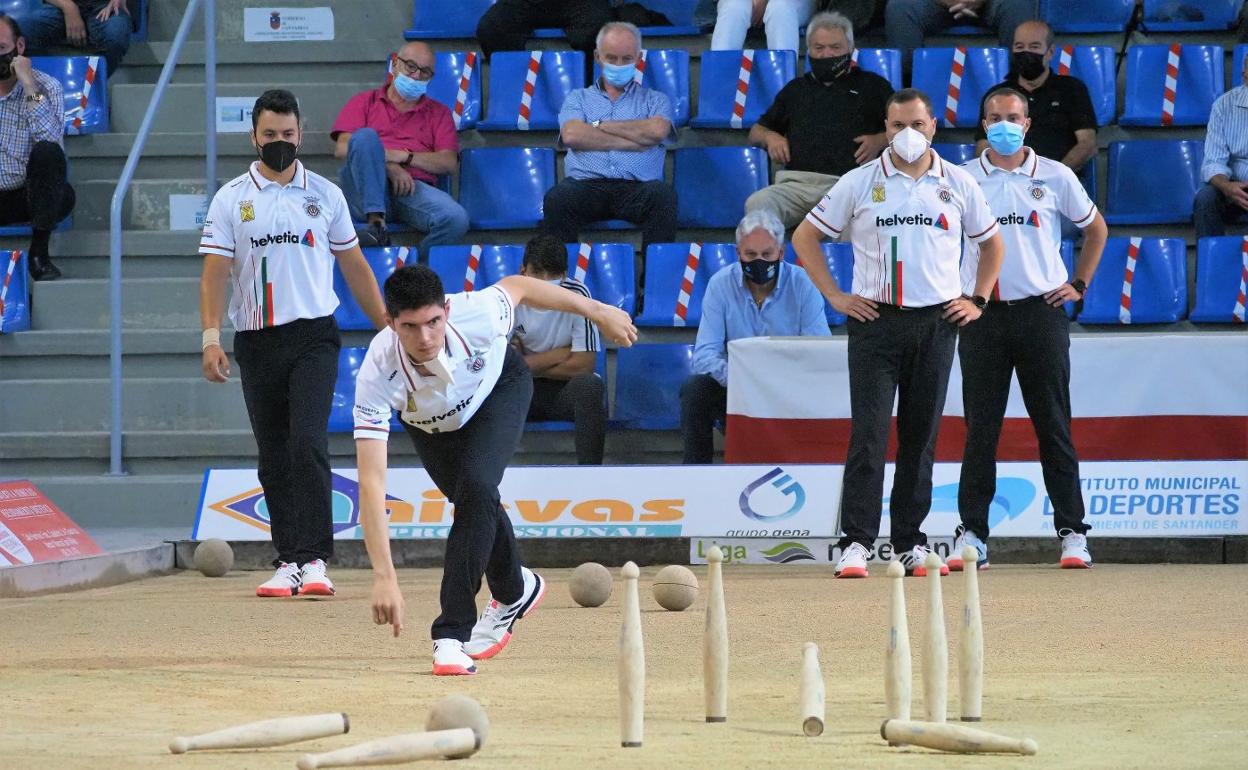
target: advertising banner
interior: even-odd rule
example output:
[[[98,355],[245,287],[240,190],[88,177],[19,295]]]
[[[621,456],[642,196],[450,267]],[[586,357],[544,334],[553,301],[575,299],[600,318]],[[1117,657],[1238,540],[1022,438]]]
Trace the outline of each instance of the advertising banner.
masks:
[[[287,8],[256,7],[244,9],[244,42],[331,41],[334,37],[334,19],[331,7]]]
[[[47,562],[98,554],[102,551],[91,537],[45,497],[30,481],[0,482],[0,567]]]

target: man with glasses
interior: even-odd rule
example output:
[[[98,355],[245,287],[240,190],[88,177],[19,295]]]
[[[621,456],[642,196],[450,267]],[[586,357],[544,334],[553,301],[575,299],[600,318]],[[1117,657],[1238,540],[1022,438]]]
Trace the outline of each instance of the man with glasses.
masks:
[[[420,261],[426,261],[431,246],[461,242],[468,228],[468,215],[461,205],[437,186],[438,177],[454,173],[458,167],[458,142],[450,108],[425,96],[436,70],[433,50],[423,42],[408,42],[396,55],[393,74],[382,87],[357,94],[348,101],[332,126],[331,137],[336,141],[335,156],[346,161],[339,175],[354,220],[368,222],[362,241],[365,246],[388,246],[387,220],[395,218],[427,234],[419,245]]]

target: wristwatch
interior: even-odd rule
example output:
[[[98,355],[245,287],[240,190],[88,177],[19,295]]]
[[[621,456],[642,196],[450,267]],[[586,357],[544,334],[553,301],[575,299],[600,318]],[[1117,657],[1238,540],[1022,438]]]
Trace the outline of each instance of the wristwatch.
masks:
[[[31,94],[26,94],[24,98],[25,102],[30,103],[42,103],[46,98],[44,92],[38,92]]]
[[[973,296],[968,296],[964,297],[972,302],[978,309],[982,311],[986,309],[988,302],[986,298],[977,295]]]
[[[602,122],[600,118],[599,120],[595,120],[590,123],[591,126],[596,128],[599,127]]]
[[[1083,297],[1086,293],[1087,289],[1087,284],[1081,279],[1076,278],[1068,283]]]
[[[405,160],[400,163],[401,166],[405,168],[409,167],[414,157],[414,151],[409,151],[407,156]]]

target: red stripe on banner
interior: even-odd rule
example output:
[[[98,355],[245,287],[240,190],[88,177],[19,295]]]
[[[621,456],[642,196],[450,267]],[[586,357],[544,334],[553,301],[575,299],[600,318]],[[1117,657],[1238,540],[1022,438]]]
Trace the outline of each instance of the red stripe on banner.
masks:
[[[681,290],[687,294],[691,295],[693,290],[693,284],[687,279],[682,279]]]

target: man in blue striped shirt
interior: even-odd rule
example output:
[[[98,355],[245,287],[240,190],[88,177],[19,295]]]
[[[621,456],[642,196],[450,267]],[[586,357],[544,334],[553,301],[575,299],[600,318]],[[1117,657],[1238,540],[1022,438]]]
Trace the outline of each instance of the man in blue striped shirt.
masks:
[[[1194,219],[1197,238],[1225,235],[1225,223],[1237,221],[1248,211],[1248,85],[1242,84],[1219,97],[1213,105],[1207,128],[1201,175],[1204,186],[1197,192],[1194,202]],[[1242,76],[1248,81],[1248,55],[1243,62]]]
[[[713,423],[725,417],[728,375],[728,342],[734,339],[765,336],[830,336],[823,297],[803,269],[784,261],[784,228],[777,214],[768,208],[748,212],[736,228],[736,240],[739,262],[720,269],[709,281],[704,296],[692,364],[693,375],[681,387],[681,424],[685,464],[713,462]]]

